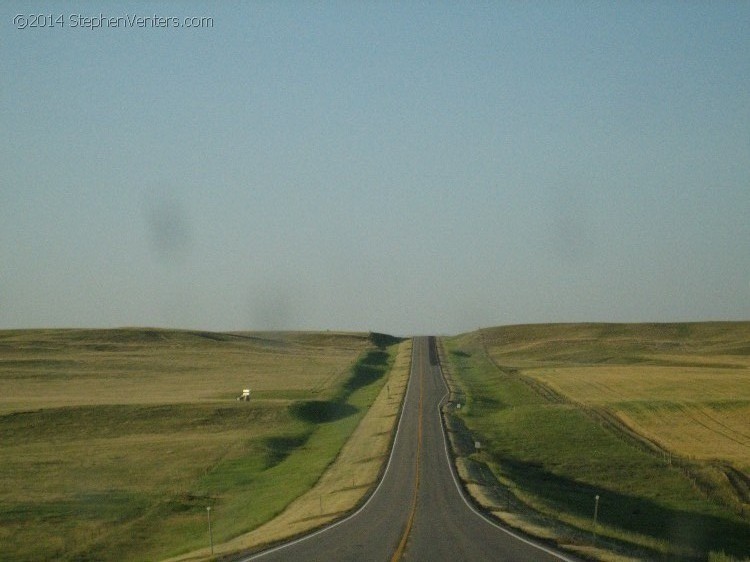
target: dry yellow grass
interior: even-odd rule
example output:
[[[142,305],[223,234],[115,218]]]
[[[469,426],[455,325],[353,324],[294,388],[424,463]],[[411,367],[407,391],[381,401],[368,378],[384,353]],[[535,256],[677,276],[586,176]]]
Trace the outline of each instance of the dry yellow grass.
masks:
[[[400,344],[397,356],[388,377],[388,381],[335,460],[312,489],[293,502],[277,517],[253,531],[214,548],[215,555],[222,555],[254,548],[293,537],[334,521],[355,508],[374,487],[389,455],[392,436],[407,386],[411,362],[412,341],[406,340]],[[208,560],[211,556],[207,548],[168,560],[172,562]]]
[[[701,461],[719,460],[732,462],[736,467],[746,472],[750,472],[750,414],[750,404],[740,405],[730,404],[725,407],[715,407],[705,404],[645,405],[634,404],[615,409],[616,414],[628,426],[666,449],[682,456]]]
[[[679,367],[643,365],[582,365],[574,367],[544,368],[531,370],[527,373],[545,383],[550,387],[583,403],[591,405],[604,405],[637,401],[704,402],[716,402],[750,400],[750,368]]]
[[[714,358],[705,357],[705,367],[637,365],[590,365],[573,367],[529,370],[528,374],[572,400],[589,406],[604,407],[616,414],[625,425],[675,454],[699,460],[718,460],[732,462],[737,468],[750,468],[750,367],[742,363],[743,358],[732,358],[731,367],[716,368]],[[702,358],[694,356],[669,356],[669,361],[691,363]]]
[[[750,467],[750,322],[731,323],[661,324],[597,324],[514,326],[482,332],[485,347],[497,364],[515,368],[575,402],[614,413],[623,424],[674,454],[696,460],[728,462],[746,472]]]
[[[116,330],[58,330],[0,331],[0,414],[18,410],[104,404],[159,404],[222,400],[238,395],[243,388],[251,388],[256,396],[264,398],[301,396],[334,388],[369,342],[362,334],[277,333],[273,334],[223,334],[183,331],[120,329]]]

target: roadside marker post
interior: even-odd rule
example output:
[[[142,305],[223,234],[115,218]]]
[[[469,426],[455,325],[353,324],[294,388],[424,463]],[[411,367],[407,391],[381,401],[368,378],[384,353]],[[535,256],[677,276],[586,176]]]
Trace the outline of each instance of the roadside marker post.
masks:
[[[593,523],[593,540],[595,545],[597,538],[597,532],[598,516],[599,502],[600,496],[597,494],[595,497],[595,505]]]
[[[213,542],[212,532],[211,521],[210,513],[211,511],[211,507],[209,506],[207,507],[208,525],[209,532],[210,550],[212,557],[214,553]]]

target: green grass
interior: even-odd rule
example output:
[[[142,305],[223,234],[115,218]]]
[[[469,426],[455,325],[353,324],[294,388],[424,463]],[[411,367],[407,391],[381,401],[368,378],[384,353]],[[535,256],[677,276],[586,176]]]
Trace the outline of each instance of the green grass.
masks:
[[[528,381],[534,368],[633,360],[646,351],[653,354],[655,326],[648,326],[638,340],[632,327],[606,326],[611,338],[602,341],[589,326],[511,327],[445,339],[454,374],[467,397],[460,414],[467,426],[483,444],[484,451],[473,456],[488,465],[500,480],[510,485],[516,496],[543,514],[579,529],[582,537],[591,532],[595,495],[600,495],[598,534],[620,543],[626,542],[654,557],[673,556],[704,558],[713,551],[740,557],[750,551],[750,521],[708,499],[682,471],[627,441],[580,407]],[[742,345],[717,336],[712,345],[723,354],[727,348],[742,349]],[[675,338],[687,331],[702,328],[673,326]],[[495,363],[489,359],[486,350],[490,349]]]
[[[4,390],[0,421],[0,560],[154,560],[207,545],[206,507],[210,504],[215,542],[221,542],[264,523],[312,485],[332,461],[384,383],[396,349],[375,346],[385,340],[356,334],[210,334],[153,330],[0,332],[0,390]],[[233,400],[249,379],[251,388],[261,389],[248,404]]]

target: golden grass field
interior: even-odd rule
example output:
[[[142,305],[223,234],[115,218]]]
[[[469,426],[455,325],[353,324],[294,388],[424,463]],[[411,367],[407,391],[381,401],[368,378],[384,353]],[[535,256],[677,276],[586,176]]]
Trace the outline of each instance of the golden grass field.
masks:
[[[533,376],[573,400],[588,405],[608,408],[627,426],[673,454],[698,460],[719,460],[734,463],[739,468],[750,473],[750,365],[743,369],[702,367],[602,367],[586,372],[579,368],[539,370]]]
[[[26,409],[105,404],[169,404],[228,399],[240,394],[242,389],[250,387],[258,397],[271,398],[277,395],[284,398],[331,390],[369,343],[361,334],[315,333],[223,334],[203,332],[128,329],[113,330],[41,330],[0,332],[0,414]]]
[[[378,366],[363,365],[364,373],[385,372],[389,364],[367,334],[327,333],[218,333],[141,329],[110,330],[37,330],[0,332],[0,544],[4,545],[1,560],[133,560],[156,559],[204,545],[206,505],[214,506],[216,543],[251,530],[281,512],[288,503],[314,485],[377,395],[385,379],[349,389],[345,403],[337,403],[357,364],[371,355],[377,358]],[[334,417],[317,422],[300,416],[293,407],[306,401],[333,405]],[[253,389],[250,403],[235,401],[244,387]]]
[[[488,346],[494,360],[499,363],[515,365],[513,358],[522,353],[531,357],[517,365],[525,367],[523,372],[577,403],[606,409],[614,413],[623,424],[675,455],[697,460],[727,462],[750,475],[750,323],[701,323],[679,327],[646,325],[641,333],[636,325],[618,330],[613,326],[581,326],[573,329],[551,328],[544,335],[539,327],[533,328],[538,337],[515,345],[492,340]]]
[[[705,322],[669,324],[543,324],[489,328],[445,339],[444,359],[465,407],[455,414],[471,433],[487,445],[480,454],[466,449],[459,470],[477,500],[500,519],[558,543],[560,547],[603,560],[667,558],[698,560],[745,560],[749,552],[750,490],[750,322]],[[594,494],[603,498],[594,541],[591,513]]]

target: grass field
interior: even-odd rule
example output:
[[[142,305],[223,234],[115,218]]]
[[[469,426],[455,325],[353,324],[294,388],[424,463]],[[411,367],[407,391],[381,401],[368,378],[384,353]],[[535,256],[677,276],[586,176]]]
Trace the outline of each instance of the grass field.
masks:
[[[211,504],[215,541],[225,541],[262,524],[314,484],[344,444],[381,387],[394,356],[393,339],[334,333],[234,334],[126,329],[122,330],[45,330],[0,332],[0,539],[3,560],[134,560],[157,559],[204,546],[206,539],[206,507]],[[244,387],[253,389],[253,399],[247,403],[234,400]]]
[[[750,436],[750,322],[656,325],[538,325],[488,329],[445,340],[452,369],[467,398],[460,418],[487,448],[471,458],[487,465],[512,492],[516,500],[554,520],[566,522],[566,530],[558,532],[558,541],[591,554],[593,523],[594,495],[601,495],[596,541],[648,558],[671,557],[705,559],[712,550],[740,557],[750,554],[750,499],[747,495]]]
[[[579,367],[536,370],[530,375],[572,400],[591,406],[607,409],[615,413],[621,422],[664,449],[682,457],[704,461],[725,461],[750,474],[750,368],[722,367],[678,367],[662,366],[597,367],[595,371]]]
[[[376,485],[390,453],[390,448],[409,379],[412,345],[411,340],[405,340],[400,344],[386,383],[335,459],[312,488],[289,504],[283,512],[264,525],[215,547],[215,553],[220,556],[240,551],[245,552],[309,531],[343,516],[360,505]],[[198,562],[210,559],[208,548],[172,559],[171,562]]]

